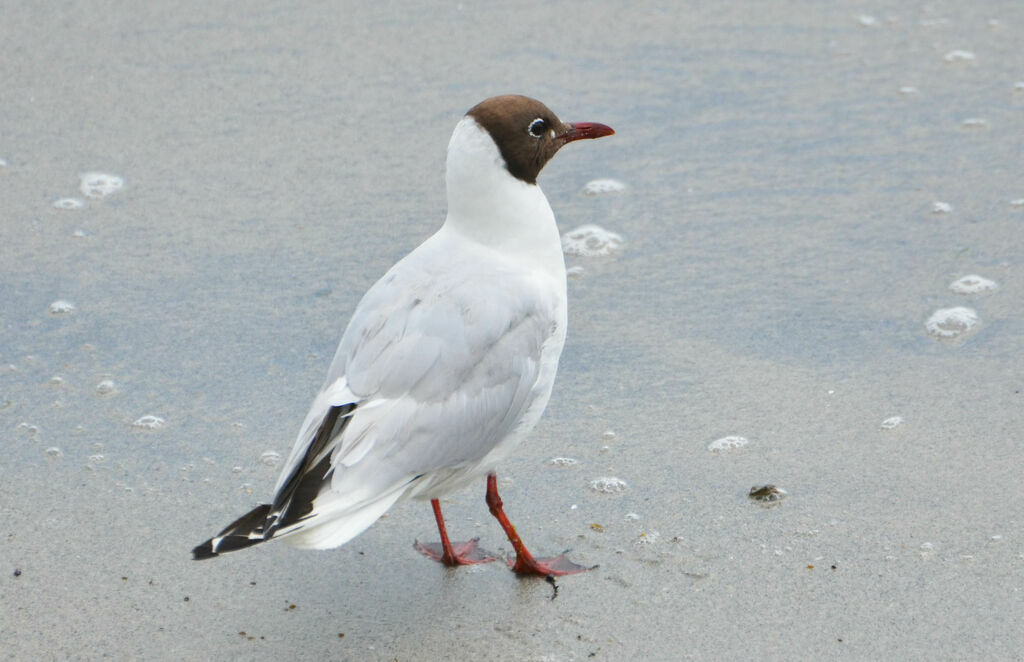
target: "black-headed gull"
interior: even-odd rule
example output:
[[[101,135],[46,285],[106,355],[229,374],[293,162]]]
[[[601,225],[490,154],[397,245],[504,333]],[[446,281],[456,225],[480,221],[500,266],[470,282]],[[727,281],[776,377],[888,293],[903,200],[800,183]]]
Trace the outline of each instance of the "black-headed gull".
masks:
[[[563,123],[542,103],[521,95],[489,98],[472,108],[456,126],[448,147],[446,173],[448,212],[441,229],[392,267],[362,298],[345,330],[323,386],[312,405],[276,485],[273,503],[260,505],[193,550],[194,559],[205,559],[280,537],[301,548],[325,549],[342,545],[369,527],[397,501],[411,497],[431,501],[442,543],[416,545],[417,550],[450,566],[495,560],[478,549],[475,541],[450,543],[438,498],[487,475],[486,502],[517,552],[511,568],[521,574],[560,575],[587,570],[564,557],[534,558],[526,548],[503,511],[494,469],[533,428],[549,400],[567,329],[566,274],[559,235],[552,209],[536,181],[539,172],[561,147],[572,141],[613,135],[611,127],[595,123]]]

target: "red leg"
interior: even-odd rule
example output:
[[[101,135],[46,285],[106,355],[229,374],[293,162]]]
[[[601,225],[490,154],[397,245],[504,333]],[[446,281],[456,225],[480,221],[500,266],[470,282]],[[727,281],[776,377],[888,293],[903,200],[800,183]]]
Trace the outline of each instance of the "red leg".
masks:
[[[478,538],[464,542],[452,544],[449,539],[446,529],[439,500],[433,499],[431,503],[441,538],[441,543],[423,543],[415,542],[413,547],[423,554],[448,566],[467,565],[495,561],[496,557],[490,556],[477,546]]]
[[[508,562],[511,568],[518,574],[531,574],[543,576],[553,575],[557,576],[573,574],[593,569],[573,563],[563,555],[550,558],[534,558],[522,542],[514,527],[503,511],[503,504],[497,490],[496,473],[489,473],[487,481],[486,501],[492,514],[503,528],[516,553],[516,560]]]

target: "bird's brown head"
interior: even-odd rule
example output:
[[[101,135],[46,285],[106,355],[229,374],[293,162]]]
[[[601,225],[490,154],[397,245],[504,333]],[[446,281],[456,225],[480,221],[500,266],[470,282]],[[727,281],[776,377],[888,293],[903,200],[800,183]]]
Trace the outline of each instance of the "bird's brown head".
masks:
[[[564,123],[540,101],[521,95],[505,95],[490,98],[478,104],[466,113],[487,131],[496,144],[509,172],[517,178],[529,184],[535,184],[539,172],[561,147],[570,142],[582,139],[593,139],[614,134],[614,130],[603,124],[588,122]]]

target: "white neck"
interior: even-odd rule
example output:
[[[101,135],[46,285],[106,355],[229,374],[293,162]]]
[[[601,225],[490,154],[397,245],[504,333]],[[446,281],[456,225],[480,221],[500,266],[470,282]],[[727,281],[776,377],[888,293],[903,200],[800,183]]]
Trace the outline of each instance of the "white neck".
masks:
[[[565,274],[559,234],[552,210],[539,186],[525,183],[510,174],[491,136],[470,117],[465,117],[457,125],[448,147],[446,177],[448,212],[444,227],[517,259],[536,262],[546,270]]]

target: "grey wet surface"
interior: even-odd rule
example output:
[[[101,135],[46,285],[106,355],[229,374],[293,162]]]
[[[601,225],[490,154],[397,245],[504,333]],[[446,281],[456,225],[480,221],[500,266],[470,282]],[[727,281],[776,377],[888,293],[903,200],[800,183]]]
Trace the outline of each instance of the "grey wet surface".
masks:
[[[452,4],[428,11],[397,3],[367,8],[185,5],[130,13],[114,3],[6,6],[0,28],[4,97],[0,131],[0,503],[0,656],[12,659],[337,659],[341,660],[1014,659],[1024,650],[1024,541],[1021,517],[1024,416],[1022,247],[1024,240],[1024,143],[1024,5],[943,0],[926,5],[789,2],[707,8],[621,3]],[[499,564],[448,570],[416,554],[411,542],[437,537],[427,504],[406,502],[341,550],[304,553],[279,542],[199,564],[188,549],[270,494],[277,471],[259,460],[266,450],[286,453],[357,297],[391,264],[434,230],[443,218],[443,149],[460,114],[482,98],[507,91],[535,95],[567,120],[602,121],[618,129],[614,138],[567,147],[540,177],[563,231],[592,222],[626,237],[616,256],[567,259],[585,273],[570,282],[570,333],[548,414],[499,476],[509,516],[538,554],[572,548],[572,558],[601,568],[557,583],[518,579]],[[453,535],[509,551],[483,502],[483,483],[445,503]],[[70,211],[51,206],[58,198],[78,197],[78,174],[90,170],[123,176],[123,190]],[[924,323],[937,308],[974,308],[981,322],[953,341],[931,337]],[[999,283],[995,291],[966,296],[947,289],[953,280],[974,272]],[[624,192],[585,197],[584,183],[605,176],[625,182]],[[767,508],[747,497],[752,485],[785,489],[787,498]],[[749,444],[712,453],[710,442],[740,434]],[[601,476],[625,480],[622,492],[589,488]],[[166,420],[158,430],[131,426],[145,414]],[[71,314],[47,312],[58,299],[75,303]],[[117,391],[96,393],[105,378]]]

